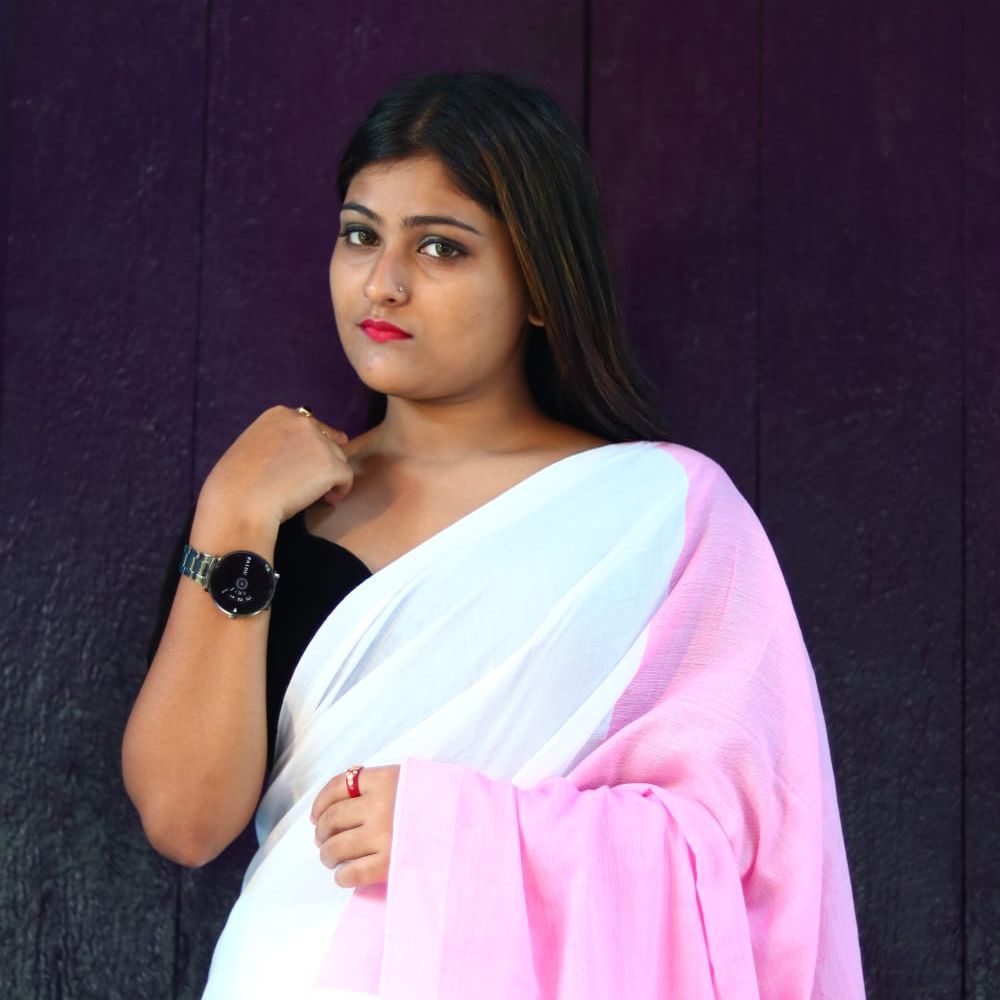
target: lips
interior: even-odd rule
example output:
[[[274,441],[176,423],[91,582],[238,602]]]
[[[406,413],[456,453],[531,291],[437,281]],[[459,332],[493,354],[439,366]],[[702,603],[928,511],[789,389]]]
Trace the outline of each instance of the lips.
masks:
[[[411,339],[412,335],[391,323],[383,320],[367,319],[358,324],[369,338],[380,343],[395,340]]]

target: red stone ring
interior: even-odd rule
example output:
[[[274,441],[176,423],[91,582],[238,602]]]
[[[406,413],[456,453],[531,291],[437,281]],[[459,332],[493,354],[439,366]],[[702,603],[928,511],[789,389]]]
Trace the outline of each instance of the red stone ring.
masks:
[[[360,792],[358,782],[359,775],[363,768],[363,765],[353,765],[346,770],[345,774],[345,778],[348,795],[353,798],[360,796]]]

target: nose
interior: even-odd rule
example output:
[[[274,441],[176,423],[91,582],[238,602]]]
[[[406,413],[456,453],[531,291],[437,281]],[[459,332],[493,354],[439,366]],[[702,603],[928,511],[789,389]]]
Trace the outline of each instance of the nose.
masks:
[[[364,287],[364,293],[373,305],[399,305],[409,298],[409,282],[404,264],[396,254],[383,250],[374,261]]]

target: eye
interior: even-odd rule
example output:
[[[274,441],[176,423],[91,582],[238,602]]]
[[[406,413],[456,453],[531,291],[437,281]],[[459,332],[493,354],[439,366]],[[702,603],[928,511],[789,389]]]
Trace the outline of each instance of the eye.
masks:
[[[421,244],[420,251],[435,259],[446,260],[455,259],[465,255],[465,250],[456,243],[438,238],[431,238]]]
[[[353,224],[344,227],[339,234],[340,238],[344,239],[345,243],[350,246],[359,247],[366,247],[375,245],[377,238],[376,234],[369,228],[358,224]]]

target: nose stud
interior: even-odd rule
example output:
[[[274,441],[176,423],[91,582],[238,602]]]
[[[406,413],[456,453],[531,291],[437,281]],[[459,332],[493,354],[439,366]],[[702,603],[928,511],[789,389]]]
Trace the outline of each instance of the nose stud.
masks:
[[[378,283],[373,279],[366,284],[364,289],[365,295],[374,301],[382,295],[386,294],[384,290],[380,292]],[[396,296],[405,296],[408,294],[404,285],[400,284],[396,284],[393,288]]]

